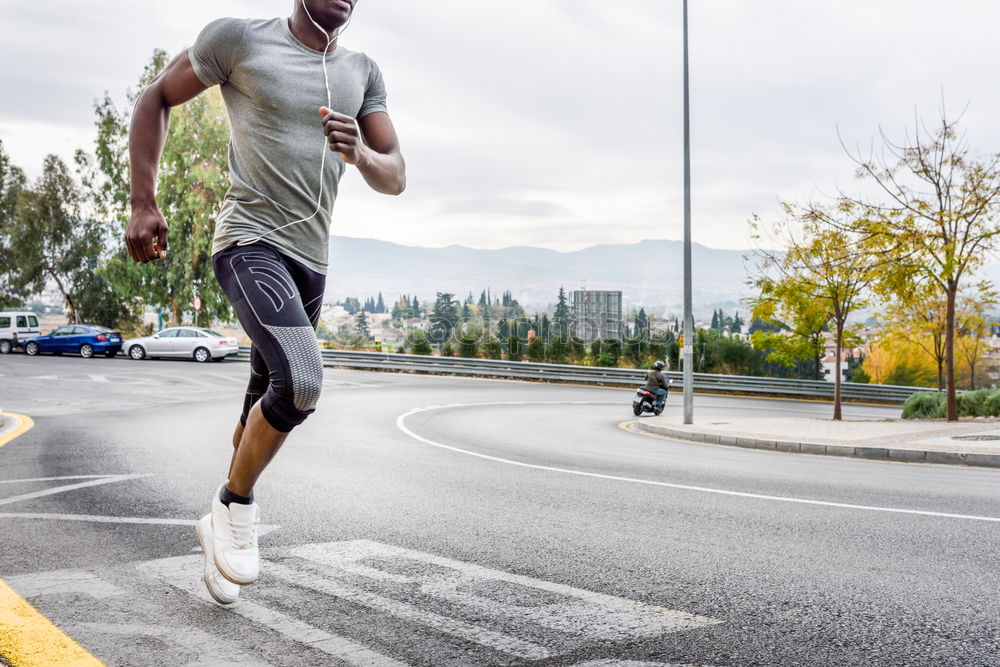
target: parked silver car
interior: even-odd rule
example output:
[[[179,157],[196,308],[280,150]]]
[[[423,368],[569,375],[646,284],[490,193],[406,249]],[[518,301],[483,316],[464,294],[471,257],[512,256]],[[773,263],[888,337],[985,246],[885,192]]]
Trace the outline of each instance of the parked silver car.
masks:
[[[169,357],[192,358],[198,362],[221,361],[227,356],[236,354],[239,350],[237,339],[225,336],[209,329],[198,327],[173,327],[164,329],[149,337],[133,338],[125,340],[122,347],[123,352],[133,359],[138,360],[149,358]]]

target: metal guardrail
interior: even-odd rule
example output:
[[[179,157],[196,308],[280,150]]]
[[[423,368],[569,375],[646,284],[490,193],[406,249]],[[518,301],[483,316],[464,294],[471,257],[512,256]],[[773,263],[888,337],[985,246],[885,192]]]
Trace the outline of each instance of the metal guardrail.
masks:
[[[611,386],[637,386],[644,383],[646,371],[642,370],[528,362],[431,356],[346,350],[325,350],[321,351],[325,366],[398,372],[405,371],[421,373],[592,384]],[[834,391],[833,382],[824,381],[694,373],[694,389],[699,392],[777,395],[828,399],[832,400]],[[927,388],[851,383],[842,383],[842,396],[845,400],[893,403],[901,403],[909,396]],[[666,372],[678,389],[681,382],[681,372]],[[248,358],[250,347],[241,345],[239,358]]]

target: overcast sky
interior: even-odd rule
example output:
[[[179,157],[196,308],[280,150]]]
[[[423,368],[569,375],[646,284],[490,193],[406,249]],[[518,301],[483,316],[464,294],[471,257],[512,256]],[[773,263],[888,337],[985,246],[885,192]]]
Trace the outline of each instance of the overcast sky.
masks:
[[[341,45],[366,52],[381,65],[389,93],[389,108],[408,164],[408,190],[397,199],[371,193],[356,172],[346,176],[334,216],[334,233],[429,246],[460,244],[484,249],[528,244],[567,251],[596,244],[682,238],[681,0],[523,0],[517,3],[476,0],[361,0]],[[852,166],[840,145],[837,130],[849,145],[868,144],[881,128],[894,137],[913,125],[915,112],[933,121],[944,97],[951,112],[962,111],[972,145],[985,152],[1000,150],[1000,87],[996,83],[1000,4],[978,0],[690,0],[694,240],[715,248],[749,248],[747,221],[751,214],[774,216],[779,198],[797,199],[851,185]],[[156,46],[174,54],[192,43],[204,23],[221,16],[265,18],[290,14],[293,0],[45,0],[0,0],[0,138],[16,164],[37,177],[44,155],[53,151],[69,160],[75,147],[91,148],[94,137],[92,103],[106,90],[121,102]]]

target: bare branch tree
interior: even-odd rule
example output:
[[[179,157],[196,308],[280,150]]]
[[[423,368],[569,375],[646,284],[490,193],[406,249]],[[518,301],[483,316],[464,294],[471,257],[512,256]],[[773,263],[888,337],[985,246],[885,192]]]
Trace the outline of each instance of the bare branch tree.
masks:
[[[966,137],[957,132],[958,119],[949,120],[942,107],[938,126],[932,130],[918,120],[913,132],[905,132],[902,143],[893,143],[884,133],[880,133],[885,153],[876,158],[873,151],[866,155],[846,151],[858,167],[859,176],[876,185],[888,200],[888,205],[844,197],[872,212],[862,236],[867,250],[891,267],[880,278],[883,293],[904,293],[907,283],[919,277],[935,284],[945,296],[946,312],[945,343],[945,381],[947,392],[947,418],[953,421],[958,419],[955,391],[955,358],[956,300],[963,282],[981,265],[996,247],[1000,230],[995,220],[1000,198],[1000,155],[972,158]]]

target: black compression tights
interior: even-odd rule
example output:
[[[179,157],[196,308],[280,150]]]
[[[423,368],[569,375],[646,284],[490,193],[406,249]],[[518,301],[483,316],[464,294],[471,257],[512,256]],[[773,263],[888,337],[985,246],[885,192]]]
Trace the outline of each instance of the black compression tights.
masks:
[[[313,412],[321,392],[323,376],[322,361],[315,335],[315,328],[320,312],[326,277],[260,242],[248,246],[231,246],[213,256],[213,265],[216,276],[252,343],[250,362],[251,377],[247,389],[241,420],[244,426],[251,408],[259,399],[264,418],[276,431],[289,432]]]

